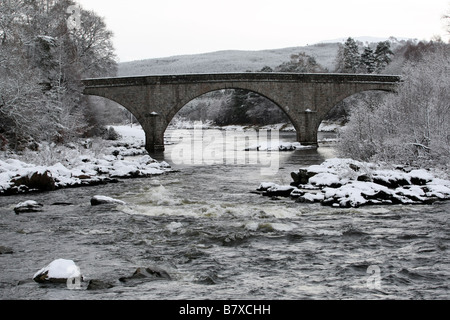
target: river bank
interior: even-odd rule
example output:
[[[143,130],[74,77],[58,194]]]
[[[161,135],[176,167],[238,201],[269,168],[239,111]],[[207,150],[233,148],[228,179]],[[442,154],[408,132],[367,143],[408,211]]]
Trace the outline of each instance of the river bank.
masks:
[[[9,154],[0,159],[0,195],[9,195],[34,192],[51,191],[63,188],[71,188],[116,183],[121,179],[156,176],[172,171],[170,164],[164,161],[158,161],[149,156],[144,147],[145,135],[140,127],[114,126],[114,130],[121,136],[116,140],[89,139],[61,146],[43,144],[39,151],[27,151],[21,154]]]

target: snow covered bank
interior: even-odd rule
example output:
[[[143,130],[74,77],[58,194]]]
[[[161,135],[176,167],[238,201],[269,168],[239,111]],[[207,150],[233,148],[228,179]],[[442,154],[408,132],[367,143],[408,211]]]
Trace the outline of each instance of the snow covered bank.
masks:
[[[166,162],[158,162],[147,155],[143,145],[144,136],[141,128],[114,127],[123,137],[117,141],[101,141],[101,147],[88,146],[87,148],[73,145],[69,147],[56,147],[51,152],[43,150],[32,155],[36,162],[48,162],[40,165],[23,160],[15,159],[0,159],[0,195],[7,195],[37,191],[50,191],[58,189],[118,182],[118,179],[154,176],[171,171],[170,165]],[[51,153],[53,160],[57,159],[61,161],[49,165],[49,156],[44,152]]]
[[[281,186],[274,183],[262,182],[257,190],[266,196],[279,196],[290,197],[299,202],[319,202],[325,205],[336,207],[357,207],[365,205],[386,204],[421,204],[444,200],[450,200],[450,181],[439,178],[424,169],[414,169],[406,167],[400,167],[392,169],[385,169],[372,163],[364,163],[349,159],[330,159],[319,165],[315,165],[291,173],[293,181],[290,186]]]
[[[221,126],[215,125],[210,119],[204,122],[200,121],[195,121],[180,119],[174,119],[170,124],[168,128],[172,130],[183,129],[198,129],[211,130],[234,131],[259,130],[276,130],[280,131],[289,132],[295,131],[294,126],[290,123],[281,123],[261,126],[257,125],[229,125]]]
[[[81,156],[75,159],[71,159],[65,166],[61,162],[51,166],[40,166],[12,159],[0,160],[0,195],[5,195],[38,191],[50,191],[63,188],[84,186],[116,182],[121,178],[128,178],[145,177],[162,174],[171,170],[169,165],[165,162],[157,162],[147,155],[131,160],[120,159],[114,156],[103,155],[97,158],[85,156]]]
[[[170,124],[168,128],[173,130],[180,129],[192,129],[196,128],[221,130],[227,131],[231,131],[260,130],[276,130],[286,132],[295,132],[295,128],[292,123],[280,123],[262,126],[258,125],[236,125],[216,126],[210,119],[204,122],[198,121],[194,121],[182,119],[174,119]],[[320,132],[337,132],[343,128],[342,124],[336,122],[330,121],[323,121],[320,126],[318,130]]]

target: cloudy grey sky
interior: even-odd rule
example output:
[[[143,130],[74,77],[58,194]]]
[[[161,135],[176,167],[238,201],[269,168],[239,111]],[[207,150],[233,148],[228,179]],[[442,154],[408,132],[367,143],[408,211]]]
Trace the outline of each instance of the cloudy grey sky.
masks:
[[[104,17],[109,29],[114,32],[114,44],[120,62],[177,55],[201,53],[223,50],[259,50],[301,46],[327,40],[351,36],[356,37],[364,36],[383,37],[393,36],[429,40],[435,36],[440,36],[447,40],[442,16],[450,11],[450,0],[307,0],[119,0],[76,0],[85,9],[95,11],[98,15]]]

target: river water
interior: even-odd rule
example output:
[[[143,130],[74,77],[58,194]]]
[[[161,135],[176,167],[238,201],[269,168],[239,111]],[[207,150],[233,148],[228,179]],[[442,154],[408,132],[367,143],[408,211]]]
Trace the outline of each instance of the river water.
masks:
[[[253,160],[268,153],[254,151],[246,152],[225,140],[221,141],[202,137],[204,141],[214,141],[226,144],[234,153],[235,163],[215,161],[180,161],[180,144],[167,145],[166,153],[152,156],[171,163],[177,172],[151,178],[126,180],[118,184],[55,191],[50,193],[0,197],[0,246],[12,248],[13,254],[0,254],[0,299],[217,299],[450,299],[450,254],[449,202],[420,206],[374,206],[355,209],[326,208],[318,204],[300,204],[288,199],[273,199],[252,193],[263,181],[287,184],[291,183],[290,172],[335,156],[331,146],[322,146],[318,149],[279,153],[277,171],[267,175],[261,168],[265,166]],[[79,290],[70,290],[64,285],[41,285],[30,280],[36,272],[57,258],[72,259],[79,266],[85,280]],[[137,268],[155,266],[168,272],[172,279],[121,282],[118,278],[131,276]],[[16,215],[13,210],[16,204],[29,198],[44,204],[44,212]],[[90,198],[97,194],[113,197],[125,201],[127,205],[111,206],[90,206]],[[110,284],[111,288],[87,290],[87,284],[92,278]],[[180,142],[192,146],[191,158],[198,157],[198,138]],[[286,133],[280,138],[284,141],[295,141],[295,133]],[[226,133],[242,142],[244,132]],[[172,137],[172,141],[179,142],[181,137]]]

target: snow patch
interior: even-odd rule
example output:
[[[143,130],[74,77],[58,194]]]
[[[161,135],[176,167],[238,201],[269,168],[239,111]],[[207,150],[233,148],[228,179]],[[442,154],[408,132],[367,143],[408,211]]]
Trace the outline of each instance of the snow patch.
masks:
[[[81,277],[81,272],[79,267],[71,260],[62,259],[58,259],[51,262],[51,263],[34,274],[33,279],[38,282],[42,282],[42,280],[62,280],[64,281],[71,278],[77,278]]]

